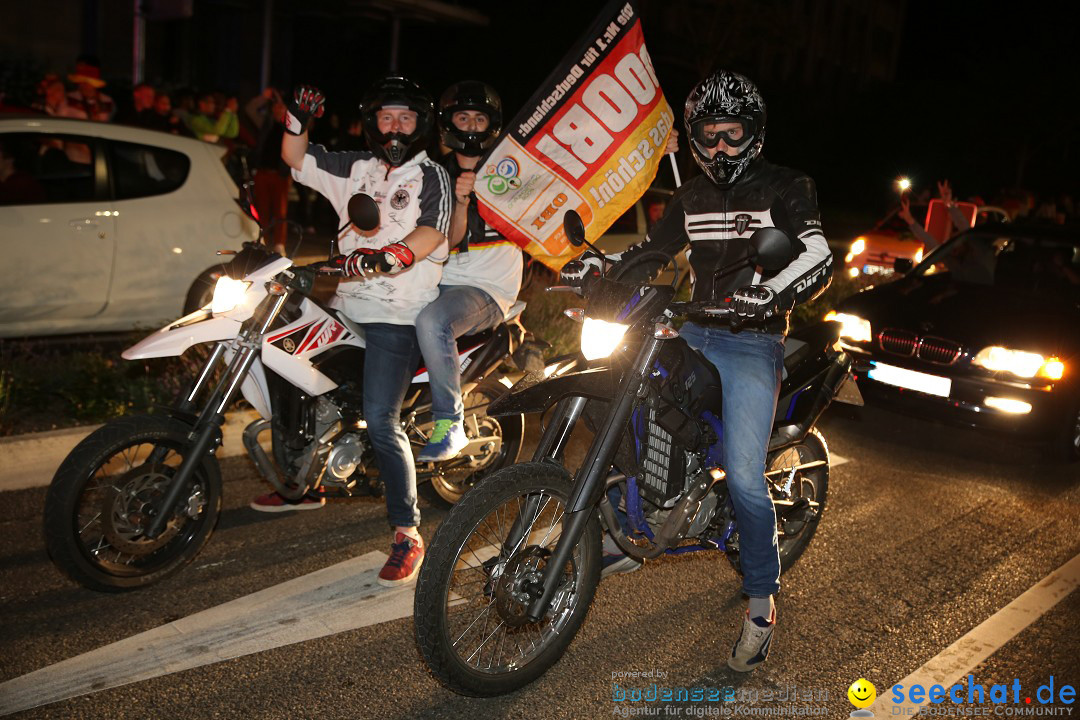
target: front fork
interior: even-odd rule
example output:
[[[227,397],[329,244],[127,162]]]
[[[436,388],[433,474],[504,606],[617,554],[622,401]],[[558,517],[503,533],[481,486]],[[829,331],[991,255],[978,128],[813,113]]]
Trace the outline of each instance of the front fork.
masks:
[[[634,363],[621,384],[603,424],[593,441],[584,462],[578,472],[562,521],[562,532],[553,552],[544,568],[542,582],[532,584],[526,588],[532,598],[527,612],[529,620],[535,622],[542,618],[556,593],[566,564],[586,527],[605,488],[613,454],[617,449],[644,381],[657,356],[662,341],[649,335],[643,344]],[[553,423],[544,438],[551,434],[554,448],[561,452],[553,441],[565,438],[569,431],[565,422]],[[585,398],[571,398],[567,410],[580,400],[583,408]],[[543,439],[538,453],[544,446]]]
[[[213,390],[198,417],[188,438],[191,444],[175,475],[169,483],[163,498],[156,506],[156,512],[144,535],[150,539],[157,538],[164,530],[171,515],[170,510],[177,504],[187,483],[208,452],[220,445],[225,410],[235,398],[252,365],[258,356],[262,339],[289,299],[290,292],[268,298],[272,303],[262,320],[242,331],[233,345],[239,348],[222,377]],[[225,343],[219,343],[181,406],[191,407],[203,384],[207,382],[214,365],[225,353]]]

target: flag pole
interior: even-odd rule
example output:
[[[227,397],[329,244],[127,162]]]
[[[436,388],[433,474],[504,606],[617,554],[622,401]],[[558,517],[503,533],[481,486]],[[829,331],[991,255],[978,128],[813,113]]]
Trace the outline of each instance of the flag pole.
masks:
[[[679,170],[676,162],[675,153],[669,153],[668,155],[671,165],[674,177],[675,184],[676,188],[681,187],[681,179]]]

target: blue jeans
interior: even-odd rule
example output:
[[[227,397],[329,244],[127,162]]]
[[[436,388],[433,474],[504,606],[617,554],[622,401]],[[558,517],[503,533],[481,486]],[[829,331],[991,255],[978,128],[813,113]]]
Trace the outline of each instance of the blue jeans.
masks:
[[[750,597],[766,597],[778,592],[780,569],[775,511],[764,474],[766,457],[782,375],[784,350],[783,336],[749,331],[733,333],[725,327],[709,327],[686,323],[680,330],[681,335],[691,347],[699,350],[718,370],[722,382],[723,463],[738,525],[744,592]]]
[[[440,285],[440,296],[422,310],[416,320],[416,336],[429,374],[432,399],[432,414],[435,419],[463,420],[464,410],[460,386],[460,374],[456,338],[485,330],[499,324],[504,316],[496,302],[483,290],[472,286]]]
[[[366,339],[366,349],[363,374],[363,413],[368,426],[368,435],[373,446],[384,488],[390,526],[415,527],[420,525],[420,515],[417,503],[416,478],[410,444],[401,424],[401,409],[403,400],[419,360],[419,355],[414,328],[410,326],[379,323],[362,323]]]

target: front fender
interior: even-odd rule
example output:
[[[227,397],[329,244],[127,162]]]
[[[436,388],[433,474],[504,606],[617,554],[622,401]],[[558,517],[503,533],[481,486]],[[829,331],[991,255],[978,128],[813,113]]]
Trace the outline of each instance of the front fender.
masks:
[[[242,326],[242,322],[223,316],[211,316],[207,310],[200,309],[169,324],[122,352],[122,357],[127,360],[161,357],[178,356],[195,344],[233,339],[238,335]]]
[[[528,373],[503,395],[488,406],[487,415],[492,416],[505,416],[546,411],[549,407],[565,397],[580,396],[602,400],[611,400],[615,393],[609,367],[587,368],[581,371],[545,377],[539,373]]]

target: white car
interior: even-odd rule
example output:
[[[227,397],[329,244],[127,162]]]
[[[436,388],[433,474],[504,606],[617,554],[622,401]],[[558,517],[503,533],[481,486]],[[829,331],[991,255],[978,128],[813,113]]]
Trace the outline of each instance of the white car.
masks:
[[[256,238],[258,228],[237,205],[238,189],[221,162],[224,148],[196,140],[127,126],[47,117],[0,118],[0,179],[0,231],[6,277],[0,285],[0,337],[115,331],[156,327],[175,318],[206,292],[208,279],[221,263],[215,251],[238,248],[243,241]]]

